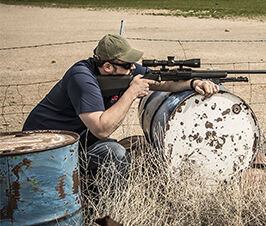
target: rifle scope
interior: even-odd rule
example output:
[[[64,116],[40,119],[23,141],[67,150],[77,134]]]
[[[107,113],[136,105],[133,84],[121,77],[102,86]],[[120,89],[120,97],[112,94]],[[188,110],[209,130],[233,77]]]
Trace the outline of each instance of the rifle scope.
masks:
[[[150,67],[163,66],[163,67],[168,66],[178,66],[182,68],[184,66],[196,68],[199,68],[200,66],[200,59],[196,58],[197,59],[181,60],[174,60],[174,56],[168,56],[168,60],[155,60],[157,59],[149,60],[143,60],[142,62],[142,66],[146,67]]]

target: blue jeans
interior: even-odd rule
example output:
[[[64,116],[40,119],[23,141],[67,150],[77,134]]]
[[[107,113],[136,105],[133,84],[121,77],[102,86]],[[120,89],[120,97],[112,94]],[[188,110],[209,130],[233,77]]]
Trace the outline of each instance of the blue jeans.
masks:
[[[123,146],[119,144],[113,139],[106,139],[104,140],[100,140],[95,143],[87,148],[85,153],[84,150],[80,150],[80,155],[81,169],[81,173],[86,177],[88,184],[84,185],[85,189],[92,194],[94,203],[98,203],[99,189],[106,189],[117,190],[115,185],[118,181],[120,189],[121,185],[125,184],[128,176],[128,171],[130,163],[130,156]],[[105,183],[101,183],[100,188],[98,186],[96,181],[102,181]]]

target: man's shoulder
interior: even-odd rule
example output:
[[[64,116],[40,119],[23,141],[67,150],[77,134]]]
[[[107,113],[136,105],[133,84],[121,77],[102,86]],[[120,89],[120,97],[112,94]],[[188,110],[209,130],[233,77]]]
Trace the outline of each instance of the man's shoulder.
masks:
[[[79,61],[73,65],[70,69],[72,72],[79,72],[90,73],[95,74],[97,72],[97,68],[92,58],[88,58],[90,59],[84,60]]]
[[[79,77],[84,77],[84,79],[96,79],[96,75],[99,73],[97,68],[92,58],[88,58],[90,59],[78,61],[77,63],[76,63],[71,67],[69,69],[65,74],[64,79],[70,79],[70,78],[78,76]]]

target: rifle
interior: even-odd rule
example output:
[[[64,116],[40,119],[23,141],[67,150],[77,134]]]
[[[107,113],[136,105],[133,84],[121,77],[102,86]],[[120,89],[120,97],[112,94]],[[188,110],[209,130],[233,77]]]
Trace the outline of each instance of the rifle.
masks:
[[[143,77],[144,78],[159,81],[171,81],[188,80],[193,78],[206,79],[210,80],[215,83],[219,84],[227,82],[248,82],[248,78],[240,76],[241,77],[231,77],[227,78],[227,74],[266,74],[266,70],[192,70],[191,68],[200,68],[200,59],[179,60],[175,60],[173,56],[168,56],[167,60],[142,60],[142,66],[147,67],[154,67],[161,66],[160,70],[147,70]],[[128,87],[133,78],[133,75],[99,75],[97,77],[103,96],[110,96],[119,95],[120,91],[125,91]],[[179,67],[176,69],[170,69],[166,67],[172,67],[177,66]]]

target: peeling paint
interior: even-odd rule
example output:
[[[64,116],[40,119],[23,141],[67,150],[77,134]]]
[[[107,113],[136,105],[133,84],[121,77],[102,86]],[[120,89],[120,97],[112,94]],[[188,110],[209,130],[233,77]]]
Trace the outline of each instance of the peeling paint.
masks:
[[[208,121],[206,121],[205,126],[207,129],[209,129],[207,128],[213,129],[213,123],[212,123]]]
[[[182,113],[182,107],[186,105],[186,102],[182,102],[177,108],[177,112],[180,113]]]
[[[207,118],[209,117],[205,114],[207,113],[205,113],[201,116],[206,119]]]
[[[212,110],[215,110],[217,105],[215,102],[211,107]]]
[[[6,193],[7,198],[8,196],[8,201],[7,205],[3,207],[0,211],[0,219],[9,219],[13,221],[14,219],[14,210],[18,209],[17,201],[18,202],[20,198],[20,191],[19,193],[20,188],[20,184],[19,179],[20,179],[19,172],[23,172],[21,168],[25,165],[27,170],[33,162],[30,160],[26,158],[24,158],[22,162],[21,162],[12,169],[12,171],[16,177],[16,181],[15,181],[11,184],[11,188],[9,191],[7,188]]]
[[[231,110],[229,108],[227,109],[221,113],[223,116],[224,116],[230,113]]]
[[[252,148],[253,153],[256,153],[258,144],[259,137],[255,134],[257,133],[254,133],[254,140]]]
[[[64,180],[66,176],[67,175],[63,175],[59,177],[58,182],[59,182],[55,188],[55,190],[59,192],[58,198],[59,200],[65,198],[66,196],[65,191],[64,193],[64,189],[65,185]]]
[[[241,110],[241,106],[239,104],[235,104],[232,106],[232,110],[235,114],[239,114]]]
[[[198,133],[194,135],[189,135],[188,137],[190,142],[191,141],[195,140],[199,137],[199,133]]]
[[[80,184],[79,173],[77,167],[73,172],[72,176],[73,184],[72,190],[73,194],[77,194],[79,192]]]
[[[221,119],[223,118],[218,117],[220,118],[215,119],[216,122],[224,121]]]

